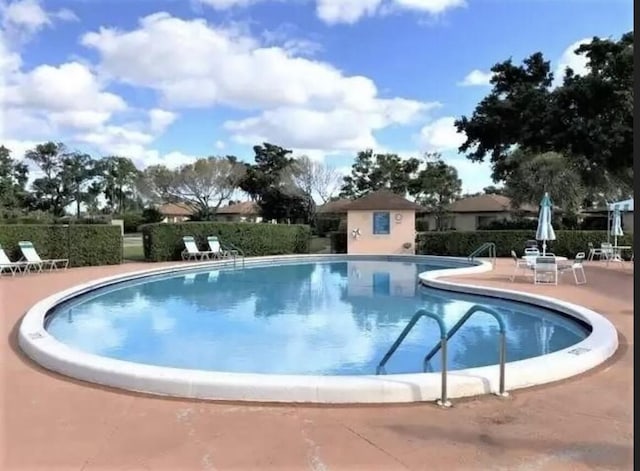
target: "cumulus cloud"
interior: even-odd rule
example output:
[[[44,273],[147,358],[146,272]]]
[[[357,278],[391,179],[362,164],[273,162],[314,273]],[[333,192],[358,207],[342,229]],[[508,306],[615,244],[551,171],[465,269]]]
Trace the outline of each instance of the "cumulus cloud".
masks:
[[[420,146],[423,151],[435,151],[440,152],[456,150],[466,139],[464,134],[458,132],[454,124],[456,118],[450,116],[443,117],[425,125],[421,130],[418,137],[418,141]]]
[[[46,27],[52,26],[55,21],[75,21],[79,18],[69,9],[62,9],[55,11],[45,11],[40,0],[15,0],[13,1],[0,1],[0,14],[2,26],[7,34],[19,40],[24,40]]]
[[[576,75],[584,75],[588,73],[588,61],[585,55],[579,55],[574,52],[580,45],[591,43],[592,38],[584,38],[573,43],[565,49],[557,62],[557,66],[554,72],[554,85],[559,85],[561,84],[567,68],[571,68]]]
[[[365,76],[348,76],[330,64],[298,56],[283,47],[262,44],[259,39],[237,30],[215,27],[202,20],[182,20],[162,12],[141,19],[138,28],[128,31],[105,28],[83,35],[82,44],[98,51],[100,55],[99,69],[107,76],[134,85],[158,91],[166,108],[210,107],[218,104],[257,112],[243,119],[228,121],[224,126],[237,142],[252,143],[262,140],[269,140],[290,147],[329,149],[351,149],[375,144],[374,131],[396,124],[407,124],[435,105],[398,97],[382,99],[374,82]],[[166,67],[167,63],[173,64],[169,74]]]
[[[466,75],[464,79],[457,84],[460,86],[489,86],[493,73],[489,71],[490,72],[484,72],[478,69],[474,69]]]

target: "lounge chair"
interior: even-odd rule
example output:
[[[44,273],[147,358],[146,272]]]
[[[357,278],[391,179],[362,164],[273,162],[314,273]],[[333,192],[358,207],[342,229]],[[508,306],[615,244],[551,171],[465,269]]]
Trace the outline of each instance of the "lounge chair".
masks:
[[[514,271],[509,281],[514,281],[518,273],[522,270],[530,270],[532,267],[528,259],[519,259],[517,255],[513,249],[511,255],[514,261],[515,265]]]
[[[196,244],[195,240],[193,236],[184,236],[183,240],[185,247],[181,254],[182,259],[186,261],[189,260],[209,260],[213,253],[212,251],[203,251],[199,250]]]
[[[28,241],[20,241],[18,244],[24,258],[32,267],[37,268],[37,272],[42,272],[44,268],[48,268],[50,271],[53,270],[64,269],[68,268],[69,259],[42,259],[37,252],[32,242]]]
[[[223,253],[225,257],[234,257],[232,258],[240,257],[244,257],[244,253],[240,249],[234,245],[228,242],[224,242],[217,237],[219,236],[209,236],[208,239],[209,244],[209,248],[212,250],[216,249],[216,242],[219,250]]]
[[[220,241],[217,236],[210,236],[207,238],[209,249],[213,254],[215,258],[221,259],[230,257],[231,253],[223,247]]]
[[[574,261],[569,264],[559,266],[559,271],[561,275],[568,271],[572,271],[576,285],[586,284],[587,280],[583,265],[585,258],[585,252],[580,252],[576,254]]]
[[[557,285],[558,277],[558,265],[555,256],[548,254],[544,256],[539,256],[535,259],[534,272],[534,284],[550,284]]]
[[[0,275],[6,272],[10,272],[13,277],[18,273],[23,273],[27,271],[31,264],[29,262],[23,261],[14,262],[9,259],[4,250],[0,245]]]

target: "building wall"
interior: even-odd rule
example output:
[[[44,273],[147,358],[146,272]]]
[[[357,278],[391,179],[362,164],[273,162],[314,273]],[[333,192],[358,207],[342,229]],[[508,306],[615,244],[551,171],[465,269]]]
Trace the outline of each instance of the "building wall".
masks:
[[[378,211],[349,211],[347,217],[347,252],[359,254],[415,254],[415,211],[393,211],[379,211],[382,212],[388,212],[390,217],[389,234],[373,234],[373,214]],[[356,229],[360,229],[359,237],[352,237],[352,231]],[[410,243],[411,247],[407,249],[402,246],[406,243]]]
[[[451,228],[457,231],[476,231],[480,225],[486,224],[492,221],[503,220],[509,220],[513,218],[511,212],[503,212],[466,213],[449,213],[448,215],[450,222]],[[435,230],[436,224],[435,217],[430,215],[425,217],[429,222],[429,230]]]
[[[189,217],[185,216],[165,216],[165,218],[161,221],[164,223],[177,223],[184,222],[189,220]]]

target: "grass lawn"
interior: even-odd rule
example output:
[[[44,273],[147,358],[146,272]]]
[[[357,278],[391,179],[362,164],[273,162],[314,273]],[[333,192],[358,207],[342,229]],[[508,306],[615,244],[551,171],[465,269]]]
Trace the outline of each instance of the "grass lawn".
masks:
[[[310,253],[319,253],[324,251],[329,252],[330,248],[330,238],[326,237],[312,237],[310,244]]]
[[[124,259],[132,261],[144,261],[144,256],[143,249],[142,245],[124,245]]]

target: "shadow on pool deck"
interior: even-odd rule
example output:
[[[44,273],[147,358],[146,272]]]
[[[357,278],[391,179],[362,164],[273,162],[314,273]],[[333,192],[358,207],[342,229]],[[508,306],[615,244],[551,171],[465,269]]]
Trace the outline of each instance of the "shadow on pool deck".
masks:
[[[608,317],[620,332],[620,348],[612,358],[601,366],[582,375],[553,384],[515,391],[506,400],[491,396],[454,400],[454,408],[445,411],[432,404],[349,406],[265,405],[195,401],[154,397],[97,386],[63,377],[35,365],[19,351],[16,340],[18,322],[27,308],[42,297],[89,279],[150,267],[134,263],[119,266],[73,269],[66,272],[0,280],[0,298],[5,342],[1,355],[3,404],[2,470],[128,469],[190,470],[195,469],[270,469],[463,470],[633,470],[633,276],[627,268],[590,264],[586,268],[589,285],[576,287],[569,273],[558,287],[538,286],[522,281],[511,283],[507,280],[512,268],[510,260],[499,260],[495,271],[463,278],[459,281],[550,295],[590,307]]]

